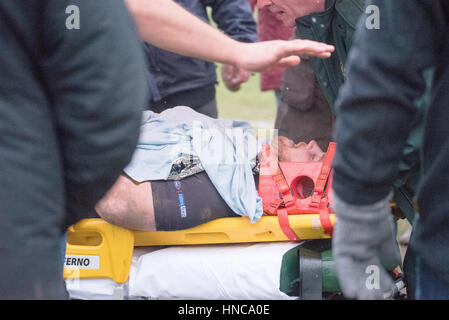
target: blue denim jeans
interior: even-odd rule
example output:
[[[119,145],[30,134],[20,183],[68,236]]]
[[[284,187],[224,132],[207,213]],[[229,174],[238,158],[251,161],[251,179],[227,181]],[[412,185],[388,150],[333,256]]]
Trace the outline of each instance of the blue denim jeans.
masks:
[[[419,256],[419,254],[412,253],[411,263],[414,264],[414,274],[415,286],[414,299],[419,300],[449,300],[449,284],[441,275],[422,260]],[[416,216],[413,224],[415,228],[419,223],[419,215]],[[412,247],[414,240],[414,234],[412,233],[410,241]]]
[[[417,300],[449,300],[449,283],[442,279],[441,276],[419,258],[417,258],[415,267],[416,273],[416,290],[415,295]]]

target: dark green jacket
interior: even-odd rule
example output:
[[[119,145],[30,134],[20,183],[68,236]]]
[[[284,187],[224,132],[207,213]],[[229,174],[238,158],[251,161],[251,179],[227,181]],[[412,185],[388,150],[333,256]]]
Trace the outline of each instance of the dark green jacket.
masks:
[[[311,58],[312,65],[321,88],[334,114],[338,115],[334,107],[341,86],[346,78],[345,66],[348,53],[351,48],[354,35],[359,21],[364,12],[366,0],[326,0],[325,11],[311,14],[307,16],[296,19],[296,23],[300,38],[322,42],[334,45],[336,50],[330,59],[323,59]],[[427,90],[423,97],[415,103],[420,112],[414,122],[414,129],[410,135],[403,153],[403,159],[399,167],[399,176],[395,184],[395,201],[411,223],[414,215],[413,199],[419,179],[420,166],[419,161],[419,151],[422,140],[422,131],[423,113],[428,104],[430,88],[430,75],[426,77],[427,83]]]
[[[410,133],[405,146],[402,159],[399,166],[399,173],[394,185],[395,189],[395,195],[394,199],[403,212],[410,223],[414,222],[415,209],[413,204],[417,189],[421,173],[420,156],[420,149],[422,148],[424,127],[424,115],[431,102],[431,92],[433,83],[434,69],[430,68],[424,71],[423,76],[426,83],[426,88],[424,93],[420,98],[415,101],[415,105],[418,110],[415,118],[412,124],[413,128]]]
[[[449,284],[449,221],[448,217],[449,199],[447,195],[449,188],[448,160],[449,156],[449,88],[449,2],[445,0],[423,0],[419,1],[401,0],[372,0],[380,9],[380,31],[359,28],[354,37],[354,41],[348,61],[348,80],[341,88],[336,107],[338,112],[335,135],[338,146],[333,163],[333,191],[347,203],[364,205],[376,202],[386,197],[397,177],[401,155],[417,115],[416,102],[422,97],[429,79],[433,79],[430,104],[425,105],[424,127],[420,158],[421,176],[417,192],[419,201],[419,220],[414,226],[411,247],[424,266],[432,269],[432,273],[438,276],[441,287]],[[427,72],[433,69],[435,74],[432,78]]]
[[[332,109],[338,94],[339,89],[345,79],[345,75],[344,68],[348,53],[352,45],[352,41],[358,21],[363,12],[365,4],[365,0],[326,0],[326,11],[311,14],[297,19],[296,22],[300,38],[323,42],[334,45],[336,50],[330,59],[323,59],[311,58],[312,64],[319,82],[327,100]]]
[[[114,183],[131,158],[138,140],[142,112],[148,100],[144,53],[133,23],[122,0],[36,0],[20,1],[0,0],[0,236],[0,299],[63,299],[68,297],[62,275],[62,264],[60,260],[60,244],[67,227],[94,212],[95,205]],[[78,30],[69,28],[75,13],[78,8],[80,22]]]

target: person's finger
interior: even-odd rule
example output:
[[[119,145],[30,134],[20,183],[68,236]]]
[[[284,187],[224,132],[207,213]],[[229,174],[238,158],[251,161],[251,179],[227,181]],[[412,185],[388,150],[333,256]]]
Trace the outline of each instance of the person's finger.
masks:
[[[242,83],[248,81],[250,77],[250,73],[247,71],[242,69],[238,69],[240,70],[238,78],[239,77],[241,79]]]
[[[307,40],[291,40],[283,43],[284,46],[283,51],[286,56],[292,55],[296,55],[300,56],[304,55],[309,56],[315,56],[321,58],[329,58],[334,50],[335,50],[334,46],[323,43]]]
[[[232,80],[232,79],[234,76],[234,69],[232,65],[225,65],[223,66],[224,74],[227,80]]]
[[[228,90],[233,91],[237,91],[241,88],[239,82],[236,82],[234,78],[235,78],[235,75],[236,71],[235,71],[237,68],[231,65],[225,64],[222,67],[222,78]]]
[[[242,84],[248,81],[249,79],[249,73],[246,71],[242,69],[236,68],[237,71],[235,76],[232,80],[232,83],[235,84]]]
[[[224,81],[228,80],[229,78],[227,71],[227,66],[225,65],[223,65],[221,70],[221,74]]]
[[[231,79],[234,79],[238,77],[239,73],[239,71],[240,69],[234,66],[230,65],[229,67],[230,75]]]
[[[240,72],[237,76],[236,78],[235,78],[238,83],[245,83],[247,80],[248,82],[249,76],[243,72]]]
[[[295,39],[297,40],[291,40],[286,42],[287,44],[291,46],[291,50],[298,50],[306,52],[311,51],[309,52],[324,51],[333,52],[336,48],[332,45],[326,44],[326,43],[309,40]]]
[[[334,50],[334,47],[326,44],[307,40],[297,40],[287,41],[275,40],[249,44],[247,43],[239,43],[240,49],[240,53],[237,57],[237,61],[236,66],[243,69],[254,72],[262,72],[274,67],[288,67],[295,66],[299,64],[303,55],[310,56],[314,56],[320,58],[329,58]]]
[[[290,67],[295,66],[299,64],[301,60],[299,57],[300,56],[288,56],[290,57],[286,57],[279,60],[276,65],[278,67]]]

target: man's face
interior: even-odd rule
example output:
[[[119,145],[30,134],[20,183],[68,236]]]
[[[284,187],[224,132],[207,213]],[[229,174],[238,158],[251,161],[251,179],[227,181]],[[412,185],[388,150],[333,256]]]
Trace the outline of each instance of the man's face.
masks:
[[[266,8],[270,11],[275,15],[277,19],[281,20],[285,26],[291,27],[295,27],[295,19],[301,17],[308,15],[314,12],[319,12],[324,10],[325,0],[257,0],[257,4],[258,8]]]

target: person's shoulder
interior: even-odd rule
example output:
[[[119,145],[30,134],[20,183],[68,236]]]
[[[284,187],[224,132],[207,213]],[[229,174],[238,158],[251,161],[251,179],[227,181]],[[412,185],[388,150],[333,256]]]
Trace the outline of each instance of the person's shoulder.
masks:
[[[365,6],[366,0],[337,0],[335,3],[335,8],[336,12],[340,15],[349,26],[355,28],[361,15],[363,14]]]

